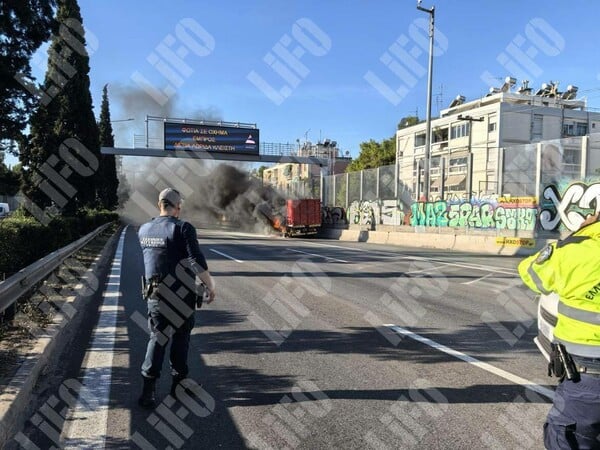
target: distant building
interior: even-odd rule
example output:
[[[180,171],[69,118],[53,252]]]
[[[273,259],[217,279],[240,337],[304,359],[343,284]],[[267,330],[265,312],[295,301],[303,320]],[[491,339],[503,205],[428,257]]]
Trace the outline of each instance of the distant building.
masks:
[[[445,194],[501,194],[506,187],[503,182],[505,165],[503,149],[514,146],[570,137],[583,136],[600,131],[600,113],[587,111],[585,101],[576,99],[577,87],[570,86],[563,92],[558,92],[558,83],[544,84],[534,93],[525,80],[517,92],[511,92],[516,79],[508,77],[501,88],[492,88],[489,94],[480,99],[468,102],[462,96],[458,96],[447,109],[441,111],[440,117],[431,120],[430,187],[430,196],[439,196],[443,186]],[[397,155],[400,181],[412,190],[415,198],[423,192],[423,169],[424,165],[426,124],[424,122],[396,131]],[[559,165],[562,176],[579,176],[585,169],[582,165],[582,139],[573,139],[573,144],[563,139],[560,151],[552,152],[550,147],[545,151],[542,170],[551,171]]]
[[[324,169],[324,175],[330,175],[342,173],[344,172],[351,159],[347,157],[342,157],[341,153],[337,146],[337,142],[325,138],[325,142],[314,144],[307,142],[298,148],[297,152],[297,156],[304,157],[317,157],[327,159],[327,165],[322,168],[318,165],[310,164],[280,163],[263,170],[263,183],[270,185],[279,190],[290,195],[309,197],[319,197],[321,170]]]

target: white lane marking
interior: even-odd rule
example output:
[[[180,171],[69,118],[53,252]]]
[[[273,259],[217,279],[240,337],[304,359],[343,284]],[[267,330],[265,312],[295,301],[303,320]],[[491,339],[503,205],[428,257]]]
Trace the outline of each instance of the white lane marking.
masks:
[[[420,342],[442,352],[503,378],[509,381],[524,387],[548,398],[553,399],[554,395],[554,391],[544,387],[492,365],[481,361],[471,356],[438,343],[430,339],[393,324],[384,324],[383,326],[391,329],[398,333]]]
[[[311,253],[306,252],[289,248],[286,249],[293,252],[294,252],[322,258],[326,259],[340,262],[344,263],[348,263],[348,261],[335,258],[329,257],[322,255]]]
[[[123,313],[123,307],[119,306],[120,290],[120,284],[110,282],[103,293],[103,303],[100,309],[100,316],[97,324],[93,332],[91,345],[87,350],[83,366],[84,372],[81,380],[82,388],[75,406],[69,413],[64,431],[64,442],[61,448],[104,448],[107,432],[112,368],[116,329],[117,316]],[[113,279],[121,277],[120,262],[122,258],[126,227],[121,234],[111,268],[109,278]]]
[[[490,276],[492,276],[492,274],[487,274],[483,276],[474,280],[472,280],[467,282],[463,282],[460,284],[469,285],[475,283],[479,281],[481,281],[486,278]]]
[[[221,236],[225,235],[227,239],[228,238],[238,236],[238,237],[261,238],[276,238],[281,235],[275,234],[256,234],[241,232],[210,230],[203,229],[197,228],[198,239],[201,240],[203,235],[210,236],[216,235],[217,236]]]
[[[340,245],[328,244],[314,242],[308,241],[303,241],[303,244],[304,243],[317,246],[328,247],[337,248],[347,250],[351,250],[363,252],[366,251],[371,250],[373,249],[365,249],[349,247],[341,246]]]
[[[405,259],[419,261],[425,261],[470,269],[487,271],[505,274],[508,275],[518,275],[518,270],[503,267],[493,266],[479,264],[467,263],[449,262],[444,260],[433,258],[409,255],[410,256],[401,256],[397,259]],[[389,255],[397,255],[397,253],[385,252],[387,251],[366,248],[366,249],[357,248],[311,242],[304,242],[307,244],[318,246],[331,247],[361,252],[365,252],[370,251],[376,253],[381,253]]]
[[[239,263],[243,263],[245,261],[239,260],[231,256],[217,250],[213,249],[208,249],[212,252],[220,255],[224,257]]]
[[[409,271],[408,272],[404,272],[404,274],[411,274],[426,273],[432,271],[438,271],[443,268],[447,266],[445,265],[441,265],[439,266],[429,267],[417,270]]]

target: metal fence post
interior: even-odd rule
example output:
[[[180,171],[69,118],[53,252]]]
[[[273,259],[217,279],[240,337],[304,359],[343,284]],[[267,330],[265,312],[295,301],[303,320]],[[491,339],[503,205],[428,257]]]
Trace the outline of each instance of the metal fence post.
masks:
[[[363,199],[363,174],[364,170],[361,170],[360,173],[360,182],[359,197],[359,201],[362,201]]]
[[[582,137],[581,148],[581,156],[580,175],[582,180],[584,180],[586,176],[587,168],[587,159],[589,144],[589,136],[587,135]]]
[[[345,207],[347,211],[349,207],[349,174],[347,171],[346,176],[346,184]]]

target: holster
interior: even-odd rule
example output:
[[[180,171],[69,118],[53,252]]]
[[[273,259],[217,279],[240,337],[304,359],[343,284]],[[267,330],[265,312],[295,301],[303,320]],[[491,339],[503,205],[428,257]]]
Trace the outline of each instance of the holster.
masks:
[[[202,283],[198,283],[200,284],[196,284],[195,291],[195,307],[196,309],[200,309],[202,307],[204,298],[208,294],[206,286]]]
[[[548,364],[548,375],[557,377],[561,382],[565,379],[572,380],[577,380],[579,377],[579,373],[576,365],[571,356],[562,344],[552,343],[551,346],[550,361]]]
[[[160,283],[160,276],[153,276],[148,280],[142,275],[142,297],[146,300],[150,298],[152,294],[156,291]]]

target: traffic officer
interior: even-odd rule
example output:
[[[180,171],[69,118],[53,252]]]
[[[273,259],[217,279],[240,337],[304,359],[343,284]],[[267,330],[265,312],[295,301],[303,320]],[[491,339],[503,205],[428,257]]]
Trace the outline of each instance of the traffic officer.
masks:
[[[600,229],[599,214],[587,217],[578,230],[562,240],[549,244],[537,253],[523,260],[518,267],[519,274],[526,285],[535,292],[546,295],[553,293],[559,294],[555,319],[549,318],[547,312],[544,320],[555,322],[554,330],[544,332],[552,338],[549,371],[561,379],[555,392],[554,401],[544,426],[544,442],[547,449],[600,449]],[[542,314],[546,310],[539,308]]]
[[[187,377],[188,371],[187,359],[191,331],[194,325],[194,309],[199,305],[198,296],[204,292],[207,304],[215,299],[215,287],[204,256],[200,249],[195,228],[189,223],[179,219],[182,203],[180,193],[171,187],[160,192],[158,203],[160,215],[140,227],[138,234],[143,253],[145,272],[143,283],[143,295],[147,302],[150,334],[145,360],[142,365],[143,387],[139,403],[143,407],[152,408],[156,405],[154,393],[156,381],[160,374],[164,358],[166,346],[171,339],[170,362],[172,377],[171,395],[174,395],[178,383]]]

